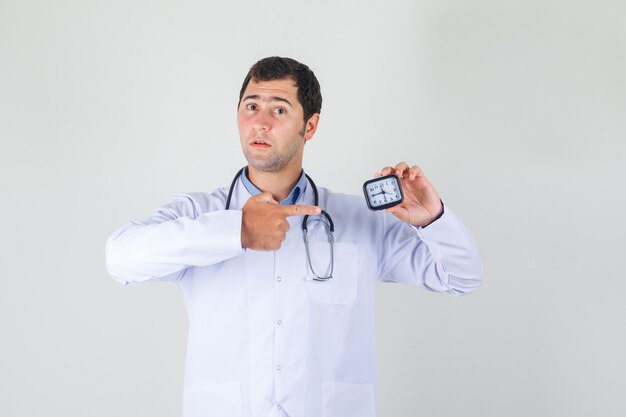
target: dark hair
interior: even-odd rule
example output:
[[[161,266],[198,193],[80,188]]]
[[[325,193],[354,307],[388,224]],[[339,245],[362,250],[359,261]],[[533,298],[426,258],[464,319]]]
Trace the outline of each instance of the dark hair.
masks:
[[[251,67],[243,83],[240,91],[238,107],[250,80],[256,82],[278,80],[288,78],[295,81],[297,89],[297,96],[299,101],[303,108],[305,123],[313,114],[321,112],[322,99],[319,82],[308,66],[290,58],[274,56],[261,59]]]

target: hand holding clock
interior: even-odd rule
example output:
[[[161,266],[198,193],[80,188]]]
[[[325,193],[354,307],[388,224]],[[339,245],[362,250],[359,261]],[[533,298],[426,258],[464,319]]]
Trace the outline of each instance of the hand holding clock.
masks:
[[[409,167],[406,162],[400,162],[393,168],[388,166],[375,174],[376,178],[383,176],[394,174],[399,178],[402,189],[404,195],[404,199],[402,203],[386,209],[389,212],[393,214],[398,218],[403,221],[416,226],[426,226],[435,220],[443,212],[443,207],[438,193],[426,177],[420,167],[416,166]]]

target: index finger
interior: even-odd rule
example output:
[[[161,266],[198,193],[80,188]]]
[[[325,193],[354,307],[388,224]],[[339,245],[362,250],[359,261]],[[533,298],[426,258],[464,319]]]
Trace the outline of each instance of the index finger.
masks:
[[[316,215],[321,213],[321,208],[317,206],[303,205],[285,205],[280,207],[281,210],[287,217],[292,216]]]

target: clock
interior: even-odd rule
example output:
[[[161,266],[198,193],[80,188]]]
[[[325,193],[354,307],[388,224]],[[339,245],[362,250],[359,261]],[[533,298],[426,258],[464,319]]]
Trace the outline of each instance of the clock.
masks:
[[[398,205],[403,201],[403,195],[398,176],[391,174],[366,181],[363,186],[364,195],[369,209],[374,210],[383,210]]]

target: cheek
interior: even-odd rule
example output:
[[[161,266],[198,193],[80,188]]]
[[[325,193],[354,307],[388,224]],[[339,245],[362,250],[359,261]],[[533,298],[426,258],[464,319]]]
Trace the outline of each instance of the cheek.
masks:
[[[248,130],[250,125],[250,124],[245,117],[239,116],[238,115],[237,122],[238,128],[240,132],[244,132]]]

